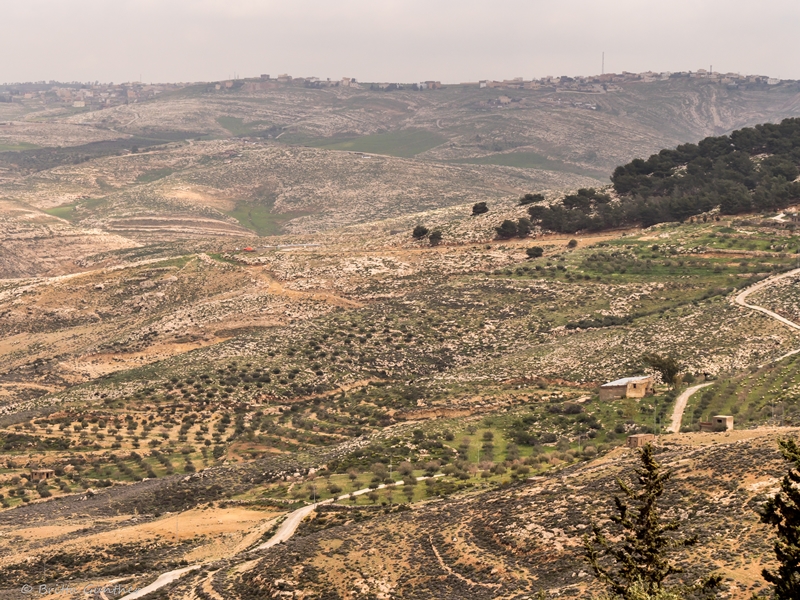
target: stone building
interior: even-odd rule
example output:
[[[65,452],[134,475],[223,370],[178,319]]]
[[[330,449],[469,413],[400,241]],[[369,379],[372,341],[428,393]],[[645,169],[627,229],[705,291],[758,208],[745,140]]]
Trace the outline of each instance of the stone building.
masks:
[[[629,377],[609,382],[600,386],[600,400],[605,400],[621,398],[641,398],[653,394],[653,376],[637,376],[635,377]]]
[[[699,422],[700,431],[713,432],[729,431],[734,429],[734,420],[733,416],[717,415],[712,417],[710,421],[706,422]]]
[[[49,479],[55,476],[55,472],[50,469],[31,469],[31,481],[40,481]]]
[[[626,446],[632,448],[637,448],[642,447],[649,443],[653,442],[655,438],[654,434],[635,434],[627,437]]]

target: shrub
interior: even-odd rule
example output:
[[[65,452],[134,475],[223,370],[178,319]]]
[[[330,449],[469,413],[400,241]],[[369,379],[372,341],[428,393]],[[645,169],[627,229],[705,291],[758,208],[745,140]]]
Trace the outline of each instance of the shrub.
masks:
[[[542,194],[534,194],[528,193],[521,197],[518,203],[521,206],[543,201],[546,200]]]
[[[495,228],[496,232],[498,238],[503,239],[509,239],[516,236],[518,232],[517,225],[514,221],[506,219],[508,220],[504,220],[500,226]]]
[[[526,253],[529,258],[538,258],[543,256],[543,248],[537,246],[526,248]]]
[[[489,210],[486,202],[479,202],[474,204],[472,208],[472,215],[475,216],[487,213]]]

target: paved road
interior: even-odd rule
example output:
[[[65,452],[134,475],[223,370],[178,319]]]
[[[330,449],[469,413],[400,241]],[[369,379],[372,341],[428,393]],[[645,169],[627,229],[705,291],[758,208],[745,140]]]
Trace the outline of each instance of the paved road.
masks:
[[[697,391],[702,388],[712,385],[714,382],[709,382],[690,387],[677,397],[673,412],[670,426],[668,430],[679,434],[681,426],[683,414],[689,398]]]

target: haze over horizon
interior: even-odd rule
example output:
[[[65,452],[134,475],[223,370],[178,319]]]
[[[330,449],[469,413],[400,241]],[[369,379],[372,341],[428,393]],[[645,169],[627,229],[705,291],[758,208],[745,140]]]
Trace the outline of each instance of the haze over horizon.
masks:
[[[549,75],[593,75],[601,72],[601,53],[605,52],[605,72],[682,71],[713,67],[715,71],[767,75],[788,79],[800,79],[794,35],[800,25],[800,5],[786,0],[769,0],[759,3],[678,0],[666,11],[643,8],[632,0],[616,0],[599,5],[588,0],[560,2],[510,0],[489,6],[474,0],[427,3],[420,0],[390,1],[369,5],[343,0],[334,4],[316,0],[302,0],[289,6],[278,2],[202,0],[120,0],[112,4],[98,0],[76,0],[69,4],[32,0],[23,4],[0,0],[4,18],[0,24],[0,53],[17,59],[0,64],[0,81],[209,81],[260,74],[331,77],[351,76],[364,81],[416,81],[434,79],[447,83],[516,77],[537,78]]]

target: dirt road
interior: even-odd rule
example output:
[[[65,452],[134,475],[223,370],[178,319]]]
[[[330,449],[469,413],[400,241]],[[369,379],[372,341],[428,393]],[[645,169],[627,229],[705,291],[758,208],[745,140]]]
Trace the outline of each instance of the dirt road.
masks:
[[[734,302],[739,305],[765,314],[794,329],[800,330],[800,325],[792,321],[781,316],[774,312],[760,306],[747,303],[746,298],[751,294],[771,285],[777,281],[800,274],[800,269],[795,269],[776,276],[768,278],[742,291],[734,298]]]
[[[800,274],[799,268],[766,279],[743,290],[736,295],[733,300],[736,304],[764,314],[780,322],[789,327],[800,330],[800,325],[776,313],[758,305],[747,303],[748,296],[769,286],[780,280]],[[711,383],[705,383],[688,388],[678,397],[673,412],[669,431],[679,434],[682,421],[682,417],[688,400],[695,392],[704,387],[711,385]],[[773,362],[777,362],[789,356],[800,353],[800,348],[787,353],[760,366],[765,366]]]
[[[734,302],[739,305],[765,314],[792,328],[800,330],[800,325],[765,308],[757,305],[750,304],[745,300],[749,295],[766,287],[779,280],[799,274],[800,274],[800,269],[795,269],[773,277],[771,277],[745,289],[734,298]],[[759,366],[764,367],[793,355],[800,353],[800,348],[786,353]]]
[[[182,575],[187,572],[199,569],[202,565],[198,564],[165,573],[159,576],[153,583],[130,594],[123,597],[129,600],[133,600],[144,596],[176,580]]]
[[[255,551],[264,550],[286,541],[292,537],[304,519],[321,505],[329,504],[335,501],[347,500],[351,495],[359,496],[374,491],[370,488],[365,488],[335,498],[331,498],[317,503],[302,507],[289,514],[272,537],[268,541],[252,549]],[[125,600],[134,600],[172,583],[185,573],[202,567],[204,563],[200,563],[161,574],[155,581],[144,588],[125,596]],[[389,486],[395,486],[404,482],[400,481],[393,483],[379,485],[377,489],[383,489]],[[238,570],[242,571],[255,565],[256,559],[248,562],[246,568]],[[415,478],[419,481],[423,481],[432,477],[423,476]],[[442,473],[433,476],[433,478],[443,477]]]
[[[690,387],[677,397],[673,412],[670,426],[668,430],[674,433],[680,433],[681,424],[684,411],[689,398],[697,391],[702,388],[712,385],[713,382],[709,382]]]

